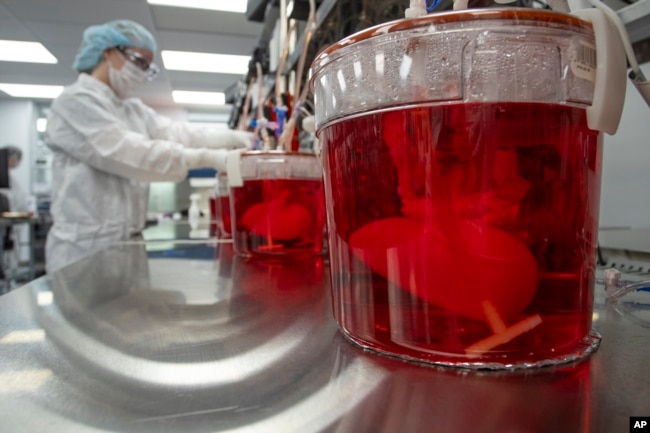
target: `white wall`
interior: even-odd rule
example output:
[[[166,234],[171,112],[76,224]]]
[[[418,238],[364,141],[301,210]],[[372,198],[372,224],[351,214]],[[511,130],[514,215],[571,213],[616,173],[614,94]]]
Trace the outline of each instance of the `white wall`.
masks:
[[[0,103],[0,147],[10,144],[17,146],[23,151],[22,163],[16,169],[16,177],[21,184],[22,189],[27,193],[31,193],[31,167],[32,158],[31,154],[32,148],[35,144],[37,135],[36,126],[36,110],[34,105],[31,101],[25,100],[8,101],[2,100]]]
[[[642,99],[632,83],[628,81],[623,117],[617,133],[613,136],[606,135],[604,144],[600,223],[601,228],[614,227],[650,228],[650,108]],[[642,67],[644,74],[650,77],[650,63],[646,63]]]

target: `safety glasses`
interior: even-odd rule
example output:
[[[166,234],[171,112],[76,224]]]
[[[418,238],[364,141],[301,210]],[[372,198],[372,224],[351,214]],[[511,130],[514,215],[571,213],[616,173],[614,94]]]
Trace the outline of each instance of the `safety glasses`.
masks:
[[[114,48],[116,48],[125,58],[131,62],[136,66],[143,71],[147,73],[149,81],[153,80],[159,72],[159,67],[154,63],[147,60],[144,56],[137,52],[131,49],[124,46],[118,46]]]

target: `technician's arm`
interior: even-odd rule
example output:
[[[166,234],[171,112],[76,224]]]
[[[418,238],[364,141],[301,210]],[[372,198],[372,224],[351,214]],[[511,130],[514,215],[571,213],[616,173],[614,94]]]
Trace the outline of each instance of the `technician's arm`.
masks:
[[[253,134],[249,132],[215,128],[195,125],[186,122],[178,121],[174,121],[168,117],[159,114],[149,107],[142,104],[143,113],[146,113],[147,123],[147,127],[152,137],[178,142],[188,147],[196,148],[225,149],[250,148],[253,143]]]
[[[46,139],[49,145],[94,168],[120,176],[143,181],[179,181],[185,178],[189,169],[204,167],[214,167],[220,165],[222,151],[209,151],[205,149],[190,149],[177,142],[149,138],[145,135],[134,131],[113,114],[101,100],[91,93],[83,93],[70,97],[61,96],[52,106]]]

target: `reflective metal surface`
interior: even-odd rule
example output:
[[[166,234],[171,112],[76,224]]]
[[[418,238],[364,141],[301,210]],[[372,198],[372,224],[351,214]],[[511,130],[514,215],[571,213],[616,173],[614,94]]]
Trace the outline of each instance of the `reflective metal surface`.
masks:
[[[427,367],[364,352],[341,337],[330,311],[328,267],[321,258],[287,264],[252,262],[233,257],[230,245],[206,242],[177,244],[165,251],[147,244],[124,245],[109,249],[0,297],[0,431],[5,432],[335,432],[339,433],[452,432],[628,432],[629,416],[650,416],[650,313],[650,293],[606,306],[599,288],[594,327],[603,335],[601,347],[589,361],[577,365],[513,373],[485,373]]]

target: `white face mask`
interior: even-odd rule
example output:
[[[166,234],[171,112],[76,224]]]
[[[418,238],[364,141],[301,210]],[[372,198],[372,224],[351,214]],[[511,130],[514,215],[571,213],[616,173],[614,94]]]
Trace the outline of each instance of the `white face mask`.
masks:
[[[129,96],[138,86],[146,81],[148,76],[146,72],[141,70],[135,65],[129,61],[125,61],[121,70],[115,69],[109,62],[109,81],[111,86],[117,95],[118,96],[123,99]]]

